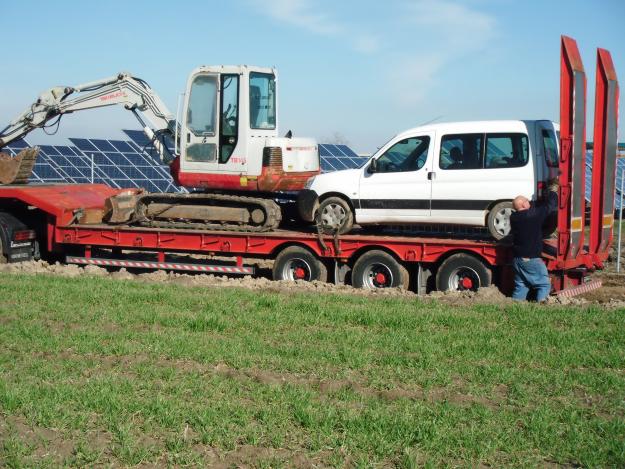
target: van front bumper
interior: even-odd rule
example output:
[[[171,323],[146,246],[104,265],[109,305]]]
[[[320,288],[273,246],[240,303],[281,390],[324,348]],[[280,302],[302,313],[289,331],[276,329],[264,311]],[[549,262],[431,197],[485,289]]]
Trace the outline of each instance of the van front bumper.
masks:
[[[299,214],[302,220],[309,222],[313,222],[314,220],[315,214],[319,206],[319,198],[317,194],[314,190],[304,189],[299,192],[297,199],[297,205]]]

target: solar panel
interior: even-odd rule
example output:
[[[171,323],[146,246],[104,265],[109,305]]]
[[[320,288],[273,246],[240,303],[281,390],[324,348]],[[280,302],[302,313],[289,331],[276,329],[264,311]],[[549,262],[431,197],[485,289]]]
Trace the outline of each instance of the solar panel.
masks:
[[[332,144],[326,143],[318,145],[319,149],[321,171],[322,173],[348,169],[359,168],[369,159],[358,155],[346,145],[342,144]]]

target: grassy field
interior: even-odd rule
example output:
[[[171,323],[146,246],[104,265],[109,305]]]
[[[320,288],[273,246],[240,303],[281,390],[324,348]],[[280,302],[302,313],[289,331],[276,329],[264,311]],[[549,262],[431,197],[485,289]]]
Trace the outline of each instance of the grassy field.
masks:
[[[595,307],[581,309],[527,305],[477,305],[462,308],[402,298],[303,294],[227,289],[206,289],[85,277],[75,279],[2,274],[0,280],[0,466],[191,465],[274,467],[316,467],[531,466],[625,466],[625,310],[605,311]]]

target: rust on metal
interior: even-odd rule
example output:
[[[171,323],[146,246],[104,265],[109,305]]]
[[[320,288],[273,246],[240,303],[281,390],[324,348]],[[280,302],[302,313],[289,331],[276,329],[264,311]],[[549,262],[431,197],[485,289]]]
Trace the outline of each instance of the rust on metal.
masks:
[[[15,157],[4,153],[0,153],[0,184],[8,185],[13,184],[27,184],[35,163],[39,151],[39,147],[31,147],[20,151]]]
[[[117,224],[130,222],[134,219],[138,202],[143,193],[135,191],[126,191],[105,199],[105,214],[104,218],[107,222]]]

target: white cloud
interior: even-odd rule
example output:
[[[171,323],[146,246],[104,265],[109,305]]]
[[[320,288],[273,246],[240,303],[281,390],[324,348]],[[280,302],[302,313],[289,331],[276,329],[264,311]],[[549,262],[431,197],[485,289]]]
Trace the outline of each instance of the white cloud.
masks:
[[[315,0],[248,0],[252,5],[256,7],[259,12],[276,20],[292,26],[297,27],[318,35],[337,38],[348,41],[353,49],[359,52],[367,54],[375,52],[379,49],[379,41],[373,34],[363,35],[352,31],[349,27],[324,13],[319,12],[320,7]]]
[[[493,37],[495,26],[495,19],[488,14],[472,9],[456,0],[417,0],[407,5],[407,14],[403,16],[408,23],[427,28],[429,32],[435,33],[438,37],[433,39],[464,50],[480,46]]]
[[[308,0],[252,0],[252,3],[256,5],[261,12],[275,19],[307,30],[314,33],[322,35],[335,35],[339,33],[341,29],[339,25],[330,20],[327,16],[318,12],[314,11],[314,5]]]
[[[414,46],[410,53],[396,54],[388,77],[393,95],[393,99],[402,107],[412,107],[422,101],[435,84],[435,76],[456,60],[484,47],[496,35],[496,21],[492,16],[471,8],[457,0],[416,0],[404,5],[404,11],[401,15],[403,26],[413,29],[415,34]]]

